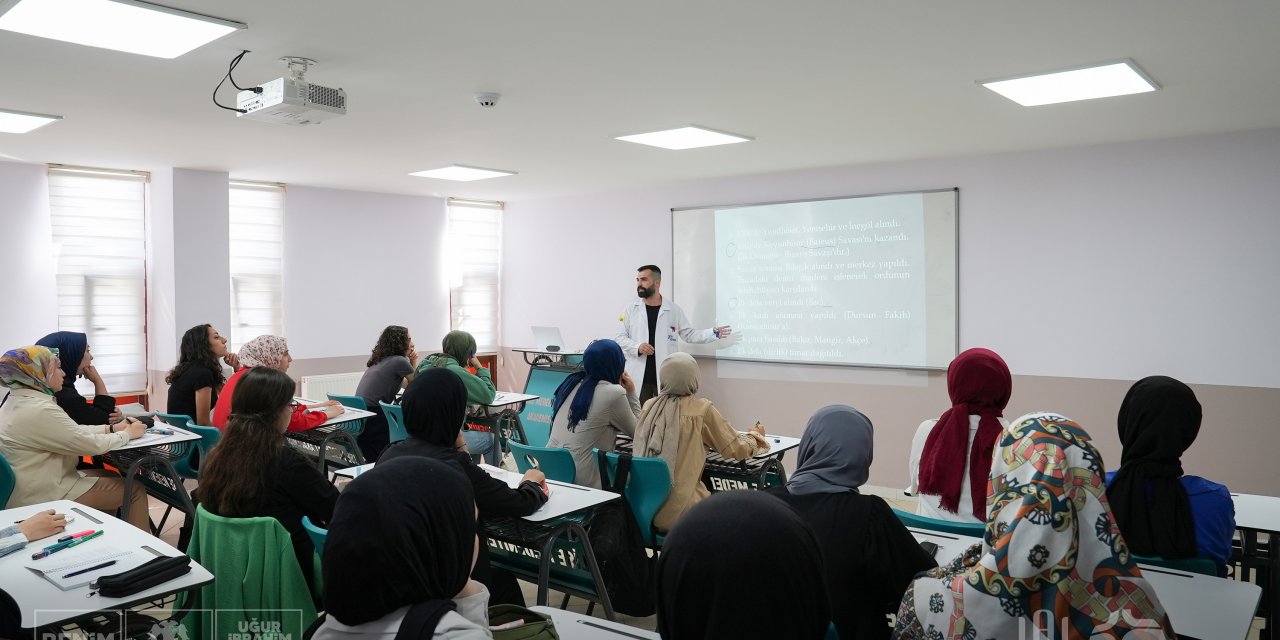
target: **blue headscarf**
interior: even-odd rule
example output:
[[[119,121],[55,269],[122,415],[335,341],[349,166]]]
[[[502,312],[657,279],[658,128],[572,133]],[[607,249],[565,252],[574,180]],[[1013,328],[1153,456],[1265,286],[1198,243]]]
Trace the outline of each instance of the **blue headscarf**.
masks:
[[[60,331],[47,335],[36,342],[37,345],[57,350],[61,366],[66,376],[68,387],[76,378],[79,367],[88,347],[86,334],[75,332]]]
[[[612,384],[617,384],[621,377],[625,366],[625,357],[620,346],[614,340],[604,339],[595,341],[588,346],[583,355],[583,371],[576,372],[567,377],[556,390],[553,403],[553,416],[557,414],[575,388],[579,387],[579,392],[573,395],[569,416],[569,430],[573,431],[579,421],[586,418],[593,399],[598,381],[602,380]]]

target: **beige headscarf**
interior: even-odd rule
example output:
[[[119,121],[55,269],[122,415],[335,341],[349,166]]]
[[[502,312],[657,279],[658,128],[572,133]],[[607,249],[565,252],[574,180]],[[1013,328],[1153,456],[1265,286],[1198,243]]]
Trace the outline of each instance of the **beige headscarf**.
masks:
[[[687,353],[677,352],[667,357],[660,366],[661,393],[645,406],[635,433],[633,451],[635,455],[642,457],[659,457],[665,460],[671,470],[675,469],[681,419],[679,408],[681,400],[697,392],[699,385],[699,368],[694,358]]]

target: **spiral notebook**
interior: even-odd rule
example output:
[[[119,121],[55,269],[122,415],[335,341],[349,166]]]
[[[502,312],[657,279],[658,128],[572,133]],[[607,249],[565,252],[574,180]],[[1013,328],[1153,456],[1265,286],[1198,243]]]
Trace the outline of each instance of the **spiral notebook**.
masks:
[[[139,565],[148,558],[132,550],[103,545],[91,548],[91,542],[83,548],[63,551],[55,553],[39,560],[31,560],[26,563],[27,568],[44,577],[60,589],[64,591],[87,585],[101,576],[119,573]],[[67,574],[111,560],[117,561],[113,565],[96,570],[65,578]]]

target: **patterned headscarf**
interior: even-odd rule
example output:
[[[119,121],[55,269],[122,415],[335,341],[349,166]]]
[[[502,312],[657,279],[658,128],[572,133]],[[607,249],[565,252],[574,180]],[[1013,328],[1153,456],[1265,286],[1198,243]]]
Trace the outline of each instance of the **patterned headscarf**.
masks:
[[[681,419],[679,408],[682,399],[693,395],[699,387],[699,369],[696,361],[689,353],[677,352],[667,357],[660,366],[661,393],[644,407],[634,437],[634,452],[641,457],[660,457],[666,461],[669,469],[675,469]]]
[[[56,351],[42,346],[29,346],[6,351],[0,358],[0,384],[11,389],[29,389],[53,396],[53,391],[46,380],[50,373],[59,368],[59,359]]]
[[[255,338],[246,343],[239,351],[238,356],[241,367],[265,366],[278,369],[280,364],[288,350],[285,338],[271,335],[263,335]]]
[[[946,567],[932,570],[911,584],[899,610],[894,638],[1040,638],[1140,637],[1149,639],[1173,637],[1169,621],[1151,586],[1142,576],[1112,516],[1105,492],[1103,461],[1082,427],[1070,420],[1054,413],[1024,415],[1003,431],[991,471],[989,515],[984,541]]]

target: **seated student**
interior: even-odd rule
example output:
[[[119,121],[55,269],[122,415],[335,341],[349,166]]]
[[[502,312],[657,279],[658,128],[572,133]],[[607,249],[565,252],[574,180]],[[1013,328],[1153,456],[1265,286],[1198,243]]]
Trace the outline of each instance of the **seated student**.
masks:
[[[77,425],[54,401],[55,394],[63,388],[66,374],[55,354],[46,347],[32,346],[7,351],[0,358],[0,384],[10,390],[0,409],[0,453],[12,467],[16,477],[16,483],[7,504],[10,508],[63,499],[71,500],[110,513],[123,506],[125,479],[105,470],[76,471],[79,457],[103,454],[145,434],[146,425],[129,417],[117,425]],[[149,532],[148,496],[144,490],[134,490],[127,519],[130,523]]]
[[[663,640],[682,640],[692,638],[767,638],[771,640],[822,640],[830,625],[832,609],[824,582],[819,578],[823,573],[823,556],[813,532],[797,513],[776,497],[757,491],[718,492],[693,507],[672,529],[657,562],[657,628]]]
[[[65,529],[66,521],[66,514],[57,514],[51,509],[39,513],[0,530],[0,557],[13,553],[22,549],[29,543],[61,533]]]
[[[561,447],[569,449],[574,458],[576,470],[575,484],[597,488],[601,488],[596,455],[592,450],[613,451],[618,433],[634,435],[641,409],[636,393],[635,383],[625,371],[625,356],[616,341],[605,339],[592,342],[583,353],[583,370],[567,376],[554,393],[552,428],[547,448]]]
[[[283,373],[287,371],[292,361],[285,339],[277,336],[263,335],[252,339],[242,347],[238,355],[238,364],[240,368],[227,381],[216,402],[212,419],[212,425],[221,429],[226,425],[233,408],[234,392],[238,382],[250,368],[262,367],[274,369]],[[342,414],[344,410],[338,401],[325,401],[308,405],[295,406],[288,425],[288,431],[305,431],[321,425],[328,419]]]
[[[445,368],[457,374],[466,387],[468,403],[482,405],[492,402],[496,395],[496,388],[488,369],[484,367],[476,356],[478,345],[469,332],[455,330],[448,333],[442,341],[442,353],[430,356],[416,366],[419,373],[429,368]],[[471,424],[463,433],[472,456],[478,460],[481,456],[490,464],[496,466],[501,458],[497,435],[487,429],[487,425]]]
[[[117,408],[115,398],[110,396],[100,374],[92,364],[93,357],[85,333],[67,332],[55,332],[41,338],[35,345],[46,347],[57,352],[65,377],[64,386],[54,396],[57,403],[76,424],[89,425],[117,424],[124,418]],[[93,402],[89,403],[76,389],[74,383],[81,375],[94,384],[95,389]]]
[[[194,326],[185,332],[180,343],[179,361],[166,377],[166,382],[169,386],[165,413],[189,416],[197,425],[212,426],[212,413],[224,384],[225,378],[220,358],[235,370],[238,363],[236,355],[228,352],[225,339],[209,324]]]
[[[488,592],[482,584],[470,578],[482,544],[476,533],[476,509],[471,484],[453,465],[434,459],[411,456],[382,462],[350,483],[342,493],[328,531],[323,564],[325,617],[313,636],[313,640],[408,637],[450,639],[489,639]],[[416,628],[416,634],[400,634],[401,627]]]
[[[338,492],[307,458],[286,443],[284,434],[294,414],[292,406],[294,381],[281,371],[267,366],[253,366],[241,372],[238,388],[231,401],[231,419],[223,426],[221,440],[201,466],[198,494],[200,503],[214,515],[230,518],[273,517],[290,533],[296,557],[308,584],[312,584],[314,548],[301,522],[303,515],[322,526],[331,519]]]
[[[355,393],[364,399],[367,409],[375,414],[366,421],[364,429],[358,438],[358,443],[366,460],[375,461],[389,442],[389,433],[385,415],[378,402],[394,403],[398,392],[414,378],[418,357],[413,340],[406,327],[393,325],[385,328],[379,337]]]
[[[840,638],[888,638],[887,614],[895,613],[904,591],[918,573],[936,566],[936,561],[917,542],[885,501],[874,495],[860,495],[858,488],[867,482],[873,451],[873,425],[863,414],[848,406],[834,405],[819,410],[810,419],[802,435],[795,472],[785,486],[768,490],[790,504],[812,528],[824,555],[824,575],[832,605],[833,619]]]
[[[743,460],[768,449],[763,433],[763,427],[757,424],[748,434],[739,434],[708,400],[694,397],[699,385],[699,368],[693,357],[686,353],[676,352],[665,359],[660,366],[661,393],[644,405],[635,434],[633,454],[640,457],[660,457],[666,461],[672,477],[672,485],[667,498],[655,516],[653,523],[660,532],[666,532],[691,506],[711,495],[701,481],[708,447],[729,459]]]
[[[984,544],[975,544],[945,567],[934,568],[915,580],[902,599],[893,637],[908,640],[940,638],[1021,638],[1033,623],[1043,633],[1032,635],[1058,640],[1099,637],[1173,637],[1168,618],[1154,591],[1137,566],[1110,511],[1102,481],[1103,461],[1084,429],[1069,419],[1049,412],[1024,415],[1002,431],[990,473],[992,492]]]
[[[983,522],[985,515],[987,479],[994,443],[1006,423],[1001,417],[1011,395],[1011,373],[1001,357],[988,349],[976,348],[967,350],[956,357],[948,367],[947,384],[952,406],[937,420],[928,420],[920,425],[913,439],[909,463],[911,486],[906,493],[918,496],[917,514],[936,519],[965,522]]]
[[[1193,391],[1180,381],[1164,376],[1151,376],[1135,382],[1125,397],[1119,412],[1119,435],[1122,446],[1121,468],[1107,474],[1107,495],[1123,536],[1133,552],[1146,556],[1158,556],[1168,559],[1199,557],[1211,558],[1217,563],[1219,576],[1225,576],[1235,529],[1234,504],[1227,487],[1200,477],[1183,475],[1180,456],[1195,440],[1201,425],[1202,409]]]

